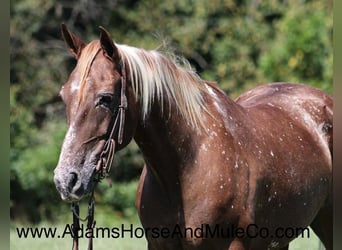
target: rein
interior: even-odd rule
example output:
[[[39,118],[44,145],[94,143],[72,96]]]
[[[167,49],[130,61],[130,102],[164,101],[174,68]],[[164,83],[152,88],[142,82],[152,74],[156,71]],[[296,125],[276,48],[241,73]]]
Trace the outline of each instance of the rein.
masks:
[[[126,77],[125,64],[126,63],[122,62],[121,86],[120,103],[117,109],[116,116],[110,133],[101,152],[100,157],[96,166],[95,171],[97,175],[94,179],[94,183],[93,187],[88,204],[88,215],[84,218],[79,217],[79,203],[74,201],[71,205],[71,210],[73,215],[72,232],[73,243],[72,250],[79,250],[79,241],[78,232],[80,229],[80,221],[87,222],[87,238],[89,238],[88,243],[88,250],[93,250],[93,230],[95,226],[96,222],[94,219],[95,203],[94,193],[97,183],[98,183],[109,175],[110,170],[114,157],[115,149],[116,141],[119,145],[122,144],[123,138],[123,134],[125,119],[125,112],[128,106],[126,94]],[[116,132],[117,134],[117,142],[113,137]]]

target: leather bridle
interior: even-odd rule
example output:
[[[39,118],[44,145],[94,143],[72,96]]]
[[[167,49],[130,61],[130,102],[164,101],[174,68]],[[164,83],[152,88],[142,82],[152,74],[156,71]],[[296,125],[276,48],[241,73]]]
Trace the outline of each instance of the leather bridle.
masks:
[[[80,229],[80,225],[79,221],[87,221],[87,237],[90,236],[88,240],[88,250],[93,250],[93,230],[95,226],[94,214],[95,206],[94,191],[96,187],[96,184],[109,175],[110,170],[114,157],[116,143],[119,145],[121,145],[123,141],[123,137],[125,118],[125,112],[127,109],[128,105],[126,93],[126,77],[125,64],[122,60],[121,67],[121,84],[120,103],[117,108],[116,114],[113,125],[108,136],[101,153],[97,164],[95,170],[94,185],[90,197],[88,205],[88,213],[87,217],[83,219],[79,215],[79,202],[74,202],[71,204],[71,208],[73,215],[72,233],[73,241],[73,245],[72,250],[79,250],[78,238],[79,240],[78,233]],[[116,142],[114,137],[117,134]]]
[[[126,77],[125,64],[122,62],[121,86],[120,103],[118,107],[117,113],[110,133],[102,151],[98,162],[96,167],[96,171],[99,175],[100,180],[108,176],[114,157],[115,149],[115,141],[113,137],[117,131],[117,141],[118,145],[121,145],[123,140],[123,132],[125,120],[125,112],[128,106],[126,94]]]

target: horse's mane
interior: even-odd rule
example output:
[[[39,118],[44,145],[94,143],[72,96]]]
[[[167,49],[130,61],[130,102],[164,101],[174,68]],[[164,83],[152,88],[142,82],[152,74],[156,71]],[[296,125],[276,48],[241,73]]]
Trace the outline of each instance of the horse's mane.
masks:
[[[205,109],[202,93],[207,91],[204,82],[192,69],[190,65],[185,59],[181,59],[171,54],[167,56],[155,50],[149,51],[125,45],[116,44],[123,61],[128,66],[133,89],[137,98],[141,102],[142,114],[144,120],[150,112],[153,101],[159,101],[163,112],[163,108],[164,100],[170,106],[173,101],[178,111],[188,124],[196,128],[202,127],[203,125],[201,112]],[[83,69],[81,74],[83,81],[80,86],[82,90],[91,66],[91,62],[97,54],[100,46],[99,42],[92,42],[82,52],[81,57],[84,61]]]
[[[160,52],[154,50],[148,51],[125,45],[117,45],[120,53],[124,61],[128,66],[130,71],[130,76],[136,96],[141,100],[142,106],[142,113],[144,120],[149,113],[155,97],[160,104],[163,111],[164,96],[169,104],[173,101],[179,112],[189,125],[196,127],[202,124],[201,115],[201,111],[205,110],[202,94],[203,91],[208,91],[205,87],[204,82],[192,69],[189,63],[184,59],[178,58],[171,53],[167,57]]]

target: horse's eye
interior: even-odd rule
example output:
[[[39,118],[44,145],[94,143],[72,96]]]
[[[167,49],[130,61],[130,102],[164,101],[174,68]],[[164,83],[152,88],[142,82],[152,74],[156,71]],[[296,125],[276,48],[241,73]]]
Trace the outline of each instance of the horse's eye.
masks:
[[[113,95],[111,94],[102,94],[100,95],[99,95],[95,103],[95,106],[98,107],[98,106],[103,107],[108,109],[112,109],[111,108],[113,104]]]

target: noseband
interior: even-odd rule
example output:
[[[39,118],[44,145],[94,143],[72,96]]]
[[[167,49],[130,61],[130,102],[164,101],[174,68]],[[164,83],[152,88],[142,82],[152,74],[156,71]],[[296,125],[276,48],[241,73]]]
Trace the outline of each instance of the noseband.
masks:
[[[79,206],[78,202],[72,202],[71,208],[73,215],[72,233],[73,241],[73,245],[72,250],[79,250],[78,237],[78,232],[80,229],[80,225],[79,221],[87,221],[87,232],[90,232],[90,235],[88,243],[88,250],[93,250],[93,230],[95,226],[94,214],[95,206],[94,191],[97,183],[103,179],[108,176],[114,158],[116,142],[119,145],[121,145],[123,141],[123,134],[125,119],[125,112],[128,106],[126,94],[126,77],[125,64],[122,60],[121,67],[121,86],[120,103],[117,109],[116,114],[113,125],[101,153],[97,164],[95,170],[94,184],[89,201],[88,206],[88,214],[86,218],[82,219],[79,215]],[[117,141],[113,138],[117,133]]]

